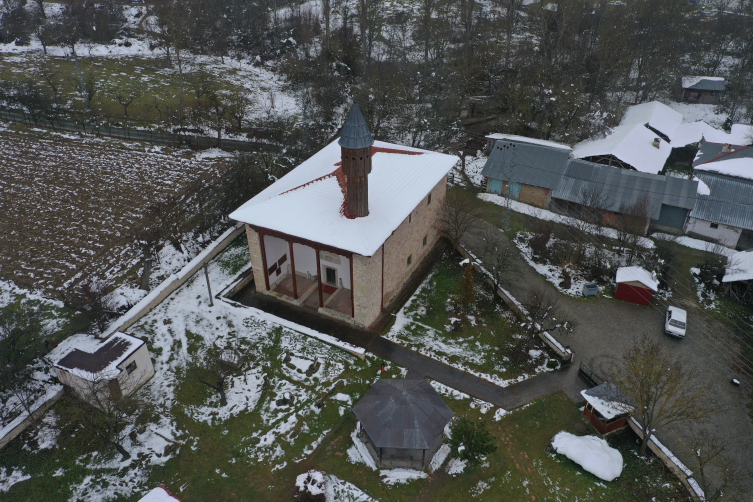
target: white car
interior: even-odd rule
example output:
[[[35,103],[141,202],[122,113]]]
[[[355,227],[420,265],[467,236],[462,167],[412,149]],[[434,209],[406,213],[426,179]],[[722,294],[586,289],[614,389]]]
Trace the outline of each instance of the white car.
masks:
[[[686,311],[679,308],[670,306],[667,310],[665,322],[665,332],[666,334],[680,338],[685,338],[686,326],[687,315]]]

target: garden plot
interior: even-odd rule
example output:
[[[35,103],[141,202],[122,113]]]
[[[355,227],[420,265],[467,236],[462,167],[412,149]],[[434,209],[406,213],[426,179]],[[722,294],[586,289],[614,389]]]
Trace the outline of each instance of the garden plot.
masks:
[[[132,455],[126,462],[112,450],[91,442],[87,432],[71,419],[71,402],[60,402],[50,413],[55,413],[0,452],[0,464],[8,467],[9,500],[22,500],[40,492],[55,500],[108,500],[118,497],[136,498],[161,483],[192,500],[226,500],[235,489],[248,493],[264,485],[267,500],[282,500],[300,471],[298,463],[307,458],[322,442],[330,430],[342,419],[341,410],[349,410],[379,375],[379,365],[373,360],[364,361],[346,352],[312,338],[274,324],[269,317],[261,318],[253,310],[218,301],[210,308],[203,272],[192,278],[129,330],[130,334],[147,339],[156,374],[137,394],[142,412],[129,418],[124,446]],[[226,381],[227,405],[220,405],[217,392],[200,382],[194,368],[202,363],[203,350],[212,345],[232,348],[240,354],[238,368],[231,371]],[[231,283],[249,261],[231,245],[208,265],[209,278],[215,291]],[[284,363],[287,354],[298,361],[321,362],[302,368]],[[56,445],[41,450],[39,443],[46,445],[56,436]]]
[[[523,335],[513,314],[507,310],[478,274],[474,274],[475,288],[477,296],[476,308],[461,321],[450,297],[457,294],[459,283],[463,276],[464,264],[460,264],[461,259],[457,254],[446,253],[427,278],[397,314],[395,323],[385,337],[418,352],[502,386],[521,381],[556,366],[558,359],[539,338]]]
[[[72,278],[96,276],[111,279],[136,263],[139,258],[138,250],[134,249],[132,233],[141,222],[149,205],[181,192],[191,183],[200,179],[210,181],[221,168],[221,160],[199,160],[185,152],[173,155],[149,151],[138,145],[116,147],[111,143],[90,139],[71,140],[59,137],[40,138],[33,135],[0,131],[0,161],[3,167],[0,207],[0,222],[4,237],[0,243],[0,278],[13,281],[20,286],[46,290],[59,288]]]

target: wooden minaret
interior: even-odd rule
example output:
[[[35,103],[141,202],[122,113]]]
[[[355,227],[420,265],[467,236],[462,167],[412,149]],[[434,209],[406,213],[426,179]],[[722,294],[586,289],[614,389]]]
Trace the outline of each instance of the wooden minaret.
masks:
[[[369,131],[367,125],[358,105],[354,103],[347,120],[343,128],[340,140],[338,142],[341,147],[342,170],[346,177],[346,202],[347,214],[353,217],[363,217],[369,215],[368,200],[368,175],[371,171],[372,165],[371,150],[374,140]]]

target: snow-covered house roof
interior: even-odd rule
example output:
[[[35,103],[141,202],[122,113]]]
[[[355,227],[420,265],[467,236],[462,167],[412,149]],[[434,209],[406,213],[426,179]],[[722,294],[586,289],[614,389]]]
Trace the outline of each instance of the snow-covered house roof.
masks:
[[[105,340],[100,340],[93,336],[80,334],[71,336],[59,344],[47,357],[55,367],[61,368],[78,377],[91,381],[115,378],[122,370],[117,367],[143,345],[144,341],[121,332],[117,332]]]
[[[617,417],[630,411],[635,405],[633,401],[627,396],[622,391],[619,387],[609,382],[605,382],[597,386],[589,389],[582,390],[581,393],[587,402],[607,420]]]
[[[616,277],[616,283],[618,284],[626,282],[639,282],[655,292],[658,290],[659,282],[655,277],[655,275],[640,267],[635,266],[631,267],[622,267],[617,270]]]
[[[687,76],[682,78],[682,88],[685,89],[697,91],[725,91],[725,79],[722,77],[698,76]]]
[[[752,230],[753,226],[753,181],[744,178],[734,177],[700,170],[694,175],[706,186],[706,193],[699,193],[695,201],[690,217],[715,223]]]
[[[368,175],[369,213],[366,217],[350,218],[344,213],[345,193],[345,177],[341,168],[341,147],[335,140],[229,215],[231,219],[365,256],[372,256],[409,214],[446,175],[459,159],[455,156],[377,141],[372,145],[372,172]]]
[[[423,449],[430,449],[442,434],[446,425],[454,414],[427,380],[379,379],[353,408],[354,413],[363,426],[371,440],[377,448]]]
[[[722,282],[731,282],[753,280],[753,250],[747,250],[749,251],[736,252],[729,260]]]
[[[493,140],[504,140],[514,142],[524,143],[562,149],[571,151],[573,147],[552,141],[526,137],[524,136],[512,135],[501,133],[492,133],[484,137]]]
[[[583,159],[611,155],[628,165],[639,171],[654,174],[662,170],[672,150],[671,145],[659,137],[659,148],[652,146],[658,135],[643,125],[633,125],[627,124],[616,127],[611,134],[601,139],[583,141],[575,146],[572,153],[573,158]]]
[[[703,171],[721,174],[727,176],[746,179],[753,180],[753,158],[734,158],[732,159],[724,159],[699,165],[694,168],[697,171]]]
[[[658,101],[652,101],[629,107],[620,123],[621,126],[627,126],[643,125],[649,127],[670,138],[683,121],[683,115]]]

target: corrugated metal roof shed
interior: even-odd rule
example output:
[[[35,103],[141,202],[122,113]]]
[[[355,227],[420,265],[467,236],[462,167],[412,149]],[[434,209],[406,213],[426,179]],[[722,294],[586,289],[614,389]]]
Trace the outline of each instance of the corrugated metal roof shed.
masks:
[[[495,144],[483,169],[481,174],[491,178],[545,188],[555,189],[566,167],[570,151],[566,149],[556,148],[528,143],[499,140]]]
[[[683,79],[683,86],[686,90],[699,91],[725,91],[726,88],[724,79],[717,78],[699,77],[687,77]],[[693,80],[697,80],[694,83]]]
[[[646,194],[651,198],[651,219],[658,219],[662,204],[691,210],[694,206],[698,182],[690,180],[615,168],[581,160],[571,159],[559,184],[552,194],[552,197],[577,203],[584,203],[583,194],[596,193],[604,194],[605,209],[618,212],[623,206],[633,204]]]
[[[753,181],[729,177],[697,170],[696,176],[704,182],[710,189],[710,195],[698,195],[693,209],[690,213],[690,217],[750,230],[753,230]]]
[[[693,167],[713,161],[731,160],[741,158],[753,158],[753,147],[749,147],[738,145],[732,145],[732,152],[722,152],[724,144],[719,143],[703,142],[700,147],[693,162]]]
[[[425,449],[430,449],[442,432],[454,414],[429,383],[425,380],[379,379],[352,410],[377,448]]]

